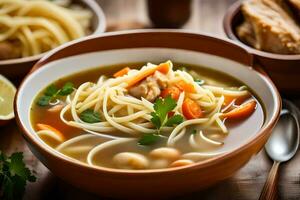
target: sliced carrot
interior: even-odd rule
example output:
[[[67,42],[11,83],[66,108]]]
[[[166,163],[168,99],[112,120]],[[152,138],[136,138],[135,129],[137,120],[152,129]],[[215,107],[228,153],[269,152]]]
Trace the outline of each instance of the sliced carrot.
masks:
[[[225,118],[230,119],[237,119],[246,117],[252,114],[256,108],[257,103],[255,102],[257,101],[254,100],[250,101],[241,105],[238,107],[228,112],[223,114],[222,116]]]
[[[193,84],[188,83],[183,80],[181,80],[175,83],[175,84],[180,90],[190,93],[195,93],[196,91],[193,85]]]
[[[225,107],[232,103],[232,101],[233,101],[237,98],[234,96],[224,96],[224,100],[223,105]]]
[[[183,114],[185,117],[185,118],[189,120],[190,119],[195,119],[199,118],[203,116],[202,111],[200,107],[196,102],[189,98],[186,98],[183,103],[182,106],[182,110]]]
[[[178,100],[178,99],[180,95],[180,91],[181,93],[180,89],[174,86],[173,87],[169,87],[165,89],[162,91],[160,96],[164,98],[166,98],[169,94],[174,100]]]
[[[113,74],[113,78],[114,76],[115,78],[123,76],[127,74],[131,69],[128,67],[126,67],[122,69]]]
[[[167,74],[169,72],[170,68],[169,64],[167,63],[162,63],[158,65],[157,70],[162,73],[165,74]]]
[[[155,71],[160,70],[162,71],[160,72],[165,72],[165,68],[167,68],[163,65],[162,67],[162,64],[166,64],[169,65],[168,63],[163,63],[159,65],[157,65],[157,66],[153,68],[147,69],[141,73],[131,79],[127,81],[127,88],[129,88],[146,78],[151,75],[155,73]]]
[[[237,105],[241,105],[246,99],[250,97],[250,95],[249,94],[242,96],[237,96],[239,97],[226,95],[224,97],[224,101],[223,106],[225,107],[229,105],[232,101],[235,101],[236,106]]]
[[[51,126],[46,124],[39,123],[35,125],[37,126],[36,127],[40,130],[49,130],[53,132],[58,136],[60,137],[63,142],[65,139],[64,135],[58,130],[55,128]]]

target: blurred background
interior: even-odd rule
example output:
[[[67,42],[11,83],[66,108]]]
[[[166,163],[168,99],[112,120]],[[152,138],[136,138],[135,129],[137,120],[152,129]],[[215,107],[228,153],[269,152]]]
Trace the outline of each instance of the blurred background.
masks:
[[[225,37],[222,26],[222,21],[227,8],[236,0],[158,0],[113,0],[115,1],[107,0],[97,0],[103,9],[107,18],[107,31],[142,28],[149,28],[153,27],[164,28],[180,28],[198,31],[202,31],[217,35],[218,36]]]

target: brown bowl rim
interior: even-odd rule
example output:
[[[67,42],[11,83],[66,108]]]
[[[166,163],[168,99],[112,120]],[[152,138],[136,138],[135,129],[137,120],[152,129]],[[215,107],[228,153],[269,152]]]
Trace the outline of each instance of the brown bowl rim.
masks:
[[[246,44],[239,39],[236,35],[234,30],[233,29],[233,21],[241,11],[242,1],[237,1],[230,6],[226,12],[223,18],[223,28],[225,33],[228,38],[238,42],[240,46],[241,46],[249,51],[248,52],[258,56],[264,57],[276,60],[300,60],[300,54],[289,55],[272,53],[260,50],[258,50]]]
[[[269,84],[270,89],[275,93],[276,102],[280,105],[278,105],[274,115],[266,125],[258,131],[254,137],[249,139],[248,142],[238,148],[200,162],[197,162],[191,165],[173,168],[154,169],[142,170],[124,170],[102,167],[93,167],[73,159],[69,159],[66,157],[61,155],[54,150],[39,141],[22,125],[18,110],[17,103],[19,96],[19,90],[18,88],[14,102],[14,111],[16,120],[18,125],[22,131],[23,136],[25,137],[26,141],[38,147],[42,151],[47,154],[49,154],[57,159],[61,160],[68,164],[75,165],[83,169],[89,170],[96,173],[100,173],[108,175],[126,175],[135,176],[141,178],[145,175],[151,176],[153,174],[165,175],[171,173],[184,174],[196,170],[200,170],[204,168],[218,164],[222,164],[222,161],[229,159],[247,149],[250,151],[252,146],[258,141],[265,137],[265,134],[269,133],[278,121],[280,112],[282,105],[280,94],[274,84],[268,76],[260,73],[262,76]],[[22,81],[19,87],[20,88],[33,72],[45,65],[46,61],[58,52],[62,51],[64,48],[89,40],[93,40],[99,38],[103,38],[111,36],[117,37],[120,36],[131,36],[137,34],[143,34],[162,33],[184,35],[188,35],[192,37],[204,37],[221,42],[225,44],[228,43],[241,48],[239,45],[232,41],[224,38],[220,39],[208,34],[191,31],[168,29],[141,29],[139,30],[129,30],[105,33],[100,35],[94,35],[71,42],[51,51],[38,62],[34,65],[32,69]]]
[[[98,22],[97,26],[93,32],[90,34],[86,36],[88,36],[105,32],[106,28],[106,18],[103,10],[98,3],[97,4],[95,0],[79,0],[81,1],[85,4],[88,9],[92,11],[94,16],[97,18]],[[0,61],[0,69],[1,71],[1,66],[12,65],[17,64],[30,62],[37,61],[43,57],[49,52],[52,50],[52,48],[50,51],[44,52],[40,54],[26,57],[20,58],[8,59]]]

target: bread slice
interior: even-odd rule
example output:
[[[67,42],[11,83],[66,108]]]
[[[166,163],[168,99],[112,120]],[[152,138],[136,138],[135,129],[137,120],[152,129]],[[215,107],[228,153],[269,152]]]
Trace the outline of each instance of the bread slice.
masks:
[[[243,2],[242,9],[243,14],[245,18],[245,22],[237,28],[237,33],[240,38],[245,41],[250,45],[257,49],[274,53],[283,54],[300,54],[300,29],[296,23],[290,15],[277,3],[273,0],[248,0]],[[244,31],[247,29],[249,31]]]

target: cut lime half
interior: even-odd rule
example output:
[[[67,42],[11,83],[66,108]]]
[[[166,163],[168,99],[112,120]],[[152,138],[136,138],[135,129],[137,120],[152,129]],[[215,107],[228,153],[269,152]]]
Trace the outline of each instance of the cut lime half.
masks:
[[[6,78],[0,74],[0,122],[3,121],[9,120],[13,118],[14,118],[13,105],[16,89],[14,85]]]

